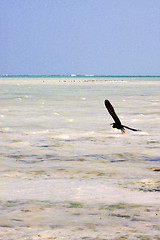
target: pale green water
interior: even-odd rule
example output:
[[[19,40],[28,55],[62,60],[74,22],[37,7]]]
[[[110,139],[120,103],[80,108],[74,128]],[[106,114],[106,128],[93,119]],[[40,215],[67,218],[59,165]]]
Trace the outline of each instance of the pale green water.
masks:
[[[0,124],[2,139],[2,145],[5,138],[5,152],[12,154],[12,140],[14,143],[14,155],[16,151],[15,141],[25,141],[26,135],[31,136],[28,145],[28,151],[32,152],[33,146],[29,143],[37,135],[34,149],[37,143],[39,146],[43,140],[47,146],[47,139],[52,137],[52,142],[64,142],[57,150],[55,143],[55,148],[51,151],[61,152],[65,156],[72,155],[72,143],[74,150],[74,155],[77,154],[81,156],[87,155],[92,151],[91,147],[93,142],[86,139],[90,138],[96,140],[96,145],[94,154],[99,154],[99,146],[106,145],[100,152],[108,158],[108,152],[115,153],[128,152],[127,147],[136,153],[140,157],[148,159],[158,158],[159,154],[157,145],[159,144],[159,122],[160,118],[159,111],[159,100],[160,86],[154,83],[149,85],[146,83],[139,85],[137,81],[133,86],[130,82],[112,84],[92,85],[56,85],[52,84],[28,85],[23,85],[23,78],[20,85],[13,85],[9,84],[1,85],[0,94],[1,100],[0,104],[1,114],[1,119]],[[105,108],[103,103],[105,99],[109,99],[115,108],[123,124],[134,128],[141,129],[143,132],[135,133],[128,130],[126,135],[122,136],[120,132],[112,129],[110,125],[113,121]],[[78,142],[79,147],[77,148],[74,146],[75,142]],[[64,144],[70,142],[68,149]],[[116,150],[113,146],[116,138]],[[20,145],[17,142],[17,152]],[[147,148],[152,153],[147,153]],[[81,145],[81,151],[78,150]],[[88,143],[87,148],[84,146]]]
[[[3,213],[0,218],[1,239],[39,239],[38,234],[44,235],[43,239],[76,239],[116,239],[125,235],[127,239],[144,239],[137,236],[143,235],[149,239],[158,239],[158,212],[159,186],[160,180],[158,171],[160,158],[160,100],[159,96],[160,90],[160,81],[153,79],[141,79],[141,81],[125,78],[125,81],[105,82],[98,84],[98,82],[77,84],[73,82],[56,84],[43,80],[32,78],[28,84],[24,83],[24,79],[10,79],[9,83],[1,84],[0,89],[0,151],[1,177],[0,191],[1,209]],[[127,130],[123,136],[120,131],[112,129],[110,125],[113,121],[104,106],[104,99],[109,99],[114,107],[123,124],[141,130],[141,132],[134,132]],[[121,209],[119,202],[124,204]],[[7,80],[2,78],[1,82]]]

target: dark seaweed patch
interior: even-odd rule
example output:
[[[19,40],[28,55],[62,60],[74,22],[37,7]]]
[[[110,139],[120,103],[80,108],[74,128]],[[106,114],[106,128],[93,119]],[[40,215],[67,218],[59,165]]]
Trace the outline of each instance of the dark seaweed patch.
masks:
[[[160,161],[160,158],[155,158],[153,159],[147,159],[147,161],[151,161],[156,162]]]
[[[120,160],[111,160],[110,162],[114,163],[115,162],[125,162],[129,160],[122,159]]]
[[[48,148],[51,147],[56,147],[56,145],[42,145],[38,147]]]
[[[111,213],[111,214],[108,215],[111,216],[112,216],[124,218],[131,218],[131,216],[130,215],[120,214]]]
[[[85,206],[81,203],[75,202],[70,202],[69,205],[68,209],[69,208],[83,208]]]

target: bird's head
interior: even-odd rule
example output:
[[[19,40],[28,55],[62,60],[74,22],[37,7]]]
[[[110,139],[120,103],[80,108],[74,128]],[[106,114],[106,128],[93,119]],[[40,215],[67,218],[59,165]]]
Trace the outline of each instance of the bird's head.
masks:
[[[126,129],[122,128],[121,129],[122,134],[125,134],[125,130]]]

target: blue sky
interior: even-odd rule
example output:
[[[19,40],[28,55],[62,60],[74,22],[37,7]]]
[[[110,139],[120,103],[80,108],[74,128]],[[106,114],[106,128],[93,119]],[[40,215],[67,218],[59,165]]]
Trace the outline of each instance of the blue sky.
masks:
[[[0,74],[29,74],[33,75],[62,74],[80,74],[109,75],[160,75],[160,0],[58,0],[0,0]]]

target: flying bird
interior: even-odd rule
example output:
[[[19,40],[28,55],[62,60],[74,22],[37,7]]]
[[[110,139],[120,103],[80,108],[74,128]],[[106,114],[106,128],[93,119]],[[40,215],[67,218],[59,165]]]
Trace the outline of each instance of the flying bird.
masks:
[[[121,130],[122,134],[126,133],[125,132],[125,128],[126,128],[133,131],[139,131],[141,130],[134,129],[121,124],[121,122],[116,113],[115,112],[115,111],[112,105],[109,100],[105,100],[105,102],[104,102],[107,109],[110,114],[114,120],[115,122],[111,124],[113,128],[116,128]]]

